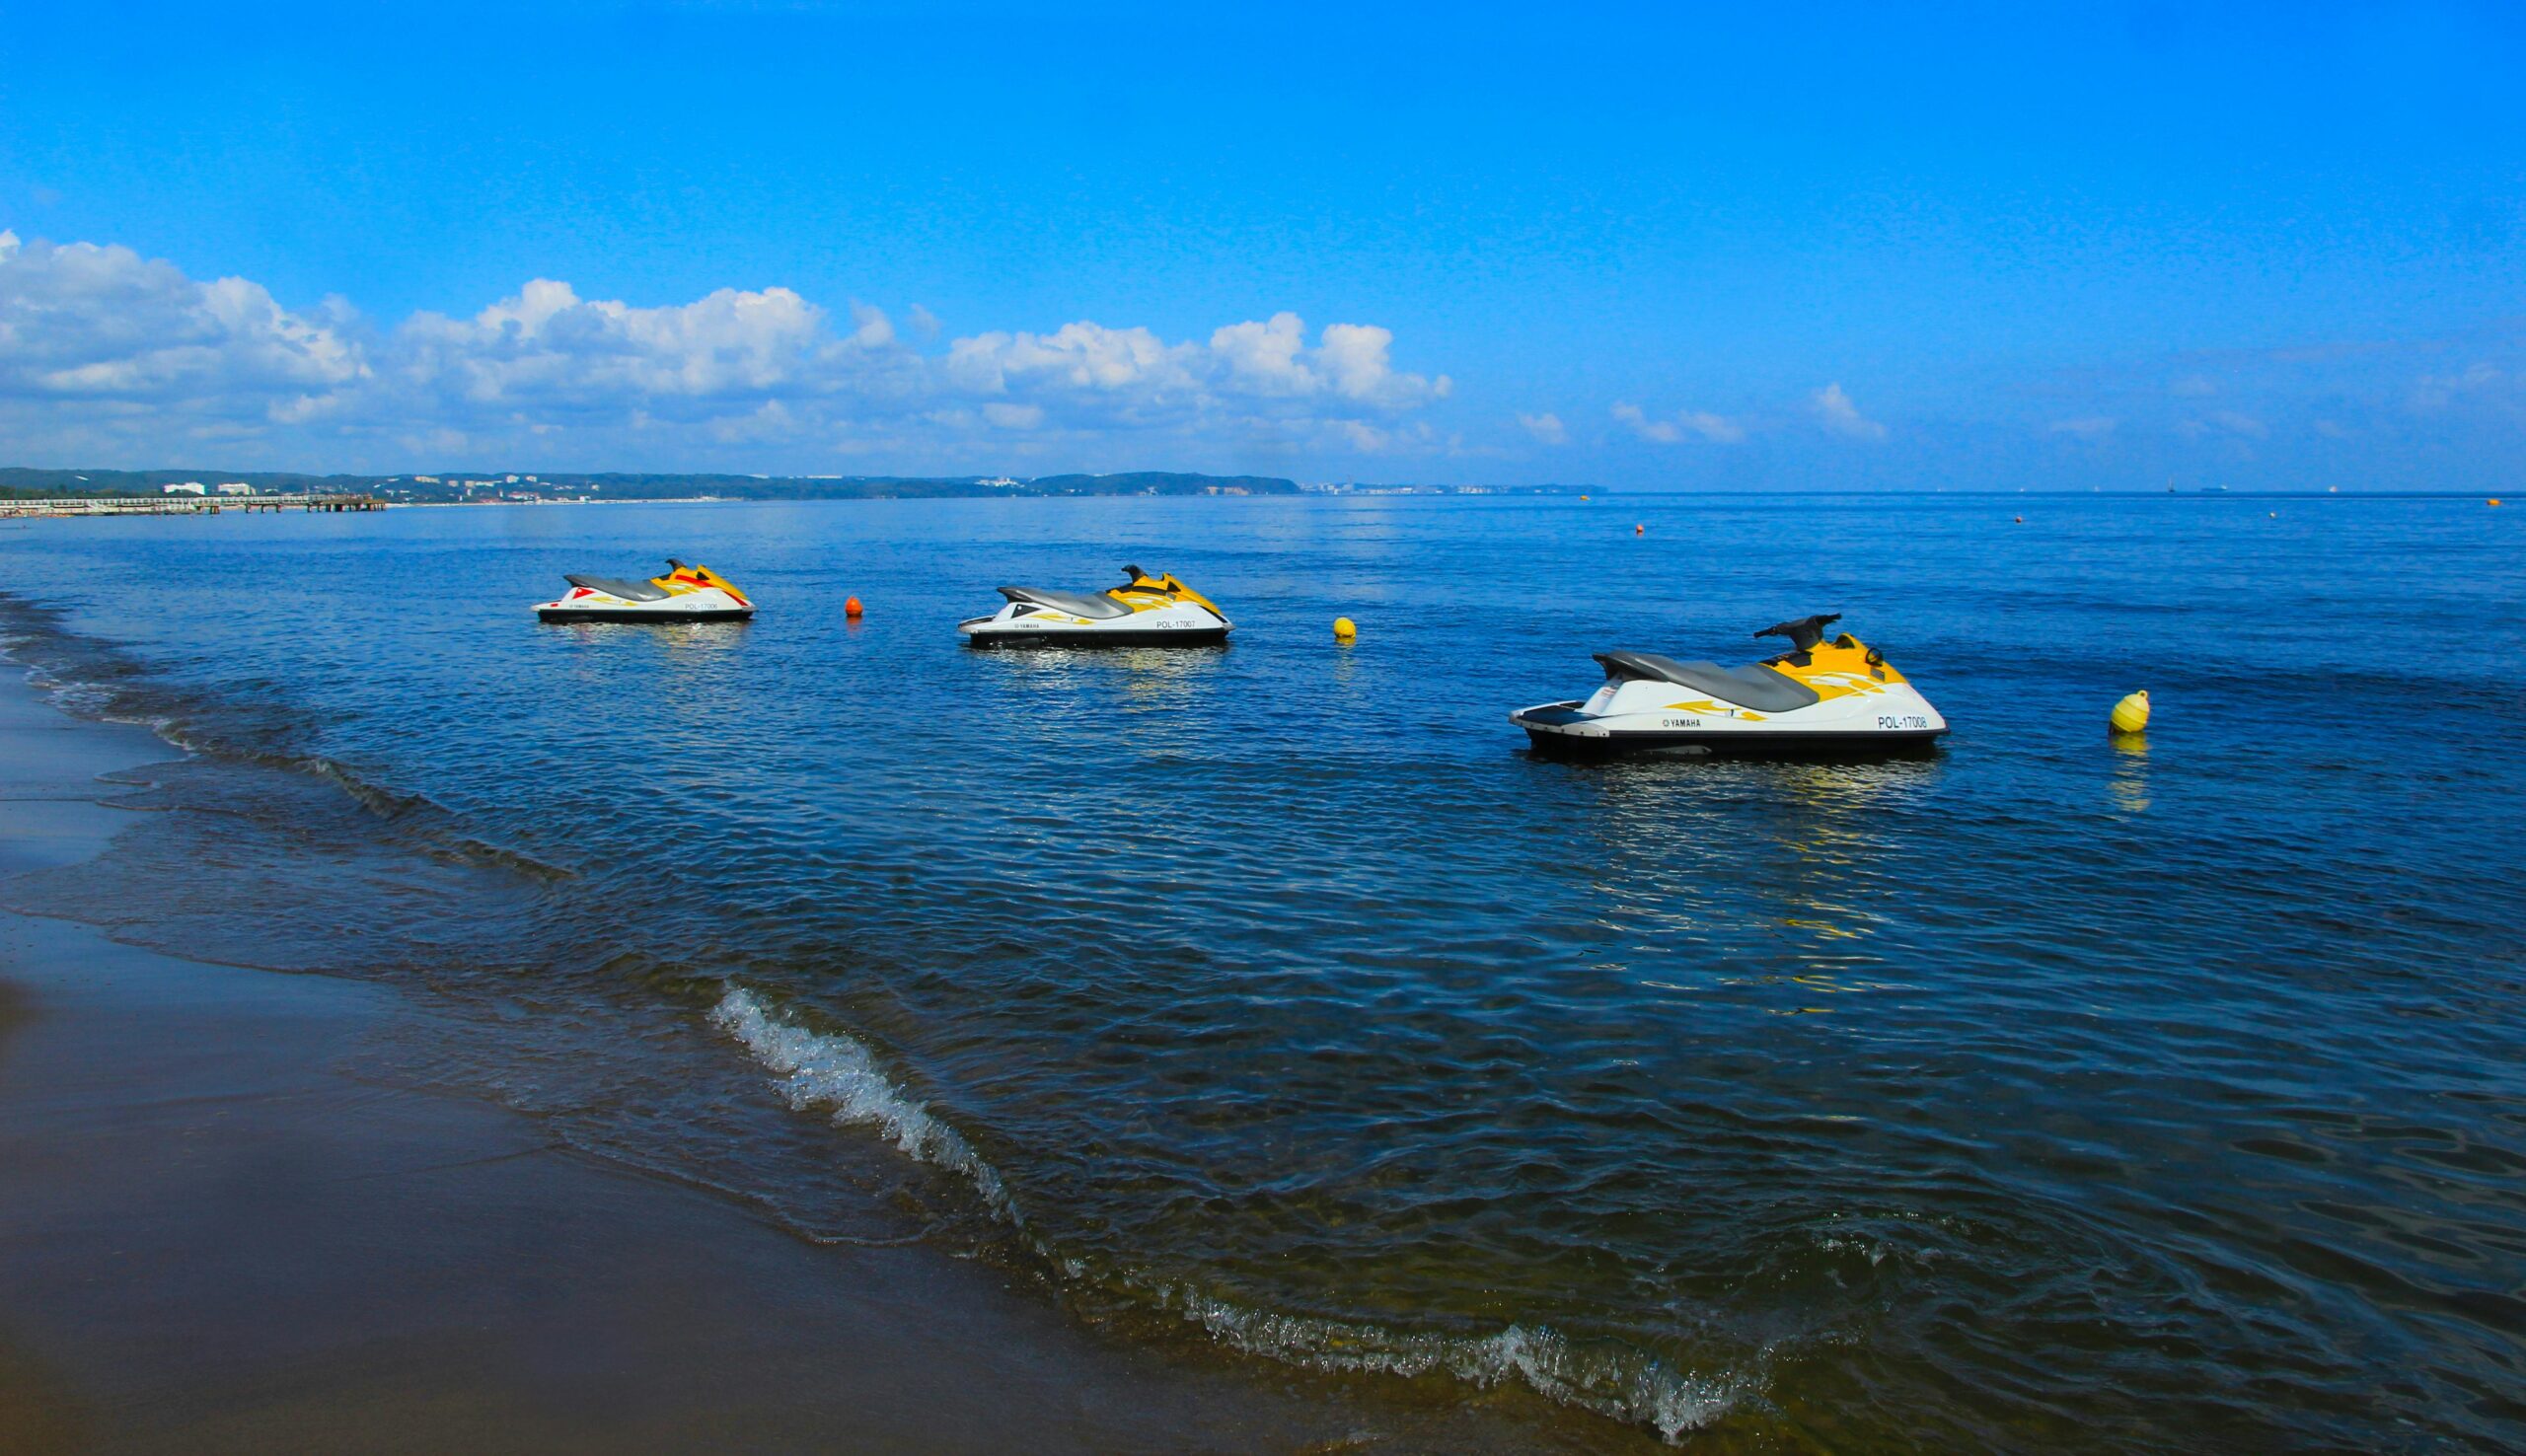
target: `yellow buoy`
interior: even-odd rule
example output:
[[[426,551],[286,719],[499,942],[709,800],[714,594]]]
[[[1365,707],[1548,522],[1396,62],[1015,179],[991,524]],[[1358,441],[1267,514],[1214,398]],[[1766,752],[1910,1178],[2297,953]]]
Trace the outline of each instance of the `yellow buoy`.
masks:
[[[1337,618],[1333,625],[1334,635],[1338,641],[1347,642],[1357,639],[1357,628],[1355,622],[1347,617]]]
[[[2502,502],[2500,498],[2489,498],[2488,505],[2494,507],[2500,506]]]
[[[2150,704],[2148,694],[2144,690],[2124,696],[2113,708],[2110,719],[2113,731],[2117,733],[2134,734],[2144,731],[2150,718]]]

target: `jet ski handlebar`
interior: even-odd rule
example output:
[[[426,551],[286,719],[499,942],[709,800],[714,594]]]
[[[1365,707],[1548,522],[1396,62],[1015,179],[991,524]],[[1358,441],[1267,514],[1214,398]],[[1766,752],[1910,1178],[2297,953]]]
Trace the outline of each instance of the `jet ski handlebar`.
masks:
[[[1753,633],[1753,637],[1780,636],[1790,639],[1795,649],[1801,651],[1812,650],[1823,641],[1825,627],[1840,619],[1841,613],[1812,616],[1779,623]]]

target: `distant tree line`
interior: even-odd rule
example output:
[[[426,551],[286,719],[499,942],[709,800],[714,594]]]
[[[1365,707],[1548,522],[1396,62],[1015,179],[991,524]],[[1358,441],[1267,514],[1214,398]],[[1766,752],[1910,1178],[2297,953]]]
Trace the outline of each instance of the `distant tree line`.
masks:
[[[369,475],[193,470],[62,470],[0,467],[0,494],[8,497],[156,495],[173,483],[243,481],[262,494],[362,493],[417,501],[450,501],[513,496],[652,499],[709,496],[745,499],[790,500],[936,497],[1128,495],[1296,494],[1299,486],[1287,478],[1150,472],[1098,475],[1065,474],[1016,481],[1007,477],[786,476],[717,473],[547,473],[453,472]]]

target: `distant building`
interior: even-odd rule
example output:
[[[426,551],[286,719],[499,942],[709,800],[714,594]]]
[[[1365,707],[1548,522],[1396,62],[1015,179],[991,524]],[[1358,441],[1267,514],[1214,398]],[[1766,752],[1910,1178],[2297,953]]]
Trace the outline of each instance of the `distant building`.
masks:
[[[440,483],[438,476],[417,474],[411,478],[417,483]]]
[[[256,492],[255,487],[246,482],[224,482],[216,486],[217,493],[226,496],[253,496]]]
[[[977,483],[986,487],[999,488],[1013,488],[1019,485],[1019,480],[1003,475],[1002,476],[979,479]]]
[[[507,474],[504,478],[504,483],[511,484],[515,484],[520,482],[520,476],[516,474]]]
[[[201,496],[206,494],[205,486],[200,481],[170,482],[161,488],[164,494],[186,494]]]

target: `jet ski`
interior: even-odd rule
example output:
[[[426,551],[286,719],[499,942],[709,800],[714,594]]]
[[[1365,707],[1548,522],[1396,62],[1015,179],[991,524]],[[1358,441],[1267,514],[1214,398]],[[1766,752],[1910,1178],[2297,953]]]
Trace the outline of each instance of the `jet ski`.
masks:
[[[757,609],[742,592],[710,569],[669,558],[670,572],[643,582],[576,573],[564,576],[571,589],[558,599],[535,607],[543,621],[720,621],[749,619]]]
[[[1127,584],[1101,592],[1085,593],[1004,586],[998,589],[1007,603],[998,613],[961,621],[957,629],[973,647],[1033,644],[1067,646],[1144,645],[1179,646],[1224,644],[1232,625],[1213,603],[1169,574],[1152,575],[1137,565],[1124,566]]]
[[[1595,654],[1607,679],[1591,697],[1525,707],[1510,714],[1540,755],[1598,757],[1654,749],[1745,756],[1803,757],[1888,756],[1926,751],[1949,728],[1943,716],[1877,651],[1845,632],[1826,642],[1823,630],[1840,618],[1834,613],[1778,623],[1753,636],[1787,638],[1792,649],[1757,664],[1726,669],[1710,661],[1681,661],[1650,653],[1616,651]]]

